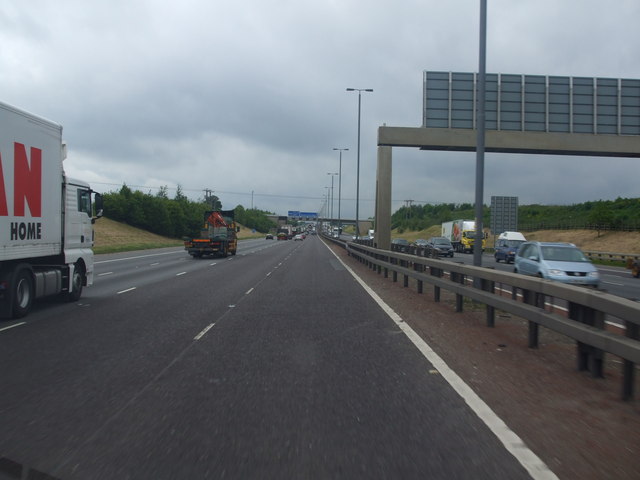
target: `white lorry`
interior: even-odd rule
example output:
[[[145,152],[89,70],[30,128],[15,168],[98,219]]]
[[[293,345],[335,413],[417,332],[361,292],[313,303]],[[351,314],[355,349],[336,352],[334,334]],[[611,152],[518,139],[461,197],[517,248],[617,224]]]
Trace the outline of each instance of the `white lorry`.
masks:
[[[442,237],[449,239],[456,252],[463,252],[461,253],[473,252],[476,232],[475,220],[464,220],[460,219],[442,223],[441,227],[442,229]],[[486,240],[487,236],[484,232],[482,242],[482,250],[486,249]]]
[[[0,102],[0,318],[19,318],[27,315],[35,299],[46,296],[62,294],[71,302],[80,298],[83,287],[93,283],[93,221],[102,215],[102,198],[85,183],[66,178],[63,168],[63,161],[66,156],[66,146],[62,141],[62,127],[58,124]],[[94,193],[96,217],[92,217],[92,197]]]

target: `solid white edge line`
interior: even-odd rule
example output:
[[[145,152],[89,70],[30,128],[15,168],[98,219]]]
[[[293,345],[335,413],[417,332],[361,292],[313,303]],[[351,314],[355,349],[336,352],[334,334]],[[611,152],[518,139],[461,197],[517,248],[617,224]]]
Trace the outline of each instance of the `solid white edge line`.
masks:
[[[405,323],[399,315],[389,306],[347,265],[327,246],[329,250],[342,264],[345,268],[384,311],[393,320],[424,356],[439,372],[442,376],[464,400],[507,449],[535,480],[558,480],[558,478],[540,458],[532,451],[526,445],[519,436],[508,427],[495,413],[442,359],[409,325]]]
[[[0,328],[0,332],[3,331],[23,325],[27,324],[25,323],[27,322],[21,322],[16,324],[2,328]]]

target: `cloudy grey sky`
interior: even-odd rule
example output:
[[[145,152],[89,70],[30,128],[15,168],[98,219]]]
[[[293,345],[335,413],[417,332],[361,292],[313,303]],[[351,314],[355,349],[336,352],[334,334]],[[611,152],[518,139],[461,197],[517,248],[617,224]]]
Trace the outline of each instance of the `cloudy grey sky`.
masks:
[[[473,72],[478,70],[479,0],[246,0],[240,1],[198,0],[31,0],[0,5],[0,100],[61,123],[70,152],[64,166],[69,175],[87,180],[99,191],[115,191],[124,183],[152,193],[165,184],[173,194],[178,183],[191,199],[203,198],[203,189],[212,189],[227,209],[240,204],[286,214],[287,210],[319,211],[332,178],[326,173],[338,171],[338,154],[332,147],[349,148],[342,161],[342,217],[355,214],[357,122],[357,94],[345,92],[346,87],[375,89],[362,97],[360,218],[373,215],[375,184],[377,126],[420,126],[422,122],[422,76],[424,70]],[[640,79],[640,3],[636,0],[488,0],[487,72]],[[638,197],[638,160],[486,154],[485,203],[494,195],[518,196],[521,203],[565,204],[620,197]],[[394,149],[393,211],[410,199],[418,203],[474,203],[475,154]],[[338,181],[335,177],[334,194],[337,209]]]

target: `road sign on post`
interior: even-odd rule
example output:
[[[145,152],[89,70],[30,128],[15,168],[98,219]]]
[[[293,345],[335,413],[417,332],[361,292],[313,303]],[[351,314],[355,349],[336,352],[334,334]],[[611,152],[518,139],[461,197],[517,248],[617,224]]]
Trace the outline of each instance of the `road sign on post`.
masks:
[[[497,235],[505,231],[518,231],[518,197],[500,196],[491,196],[491,218],[490,227],[492,235]]]

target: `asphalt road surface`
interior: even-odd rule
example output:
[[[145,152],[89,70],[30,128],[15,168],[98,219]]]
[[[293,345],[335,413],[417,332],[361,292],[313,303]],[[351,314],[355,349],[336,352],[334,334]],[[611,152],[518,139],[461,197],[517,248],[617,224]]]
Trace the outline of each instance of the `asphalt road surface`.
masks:
[[[0,478],[93,479],[317,478],[490,479],[554,478],[491,412],[453,388],[447,366],[426,358],[427,346],[416,347],[405,327],[371,297],[318,237],[309,237],[303,242],[264,240],[241,241],[238,255],[229,258],[193,259],[179,248],[97,257],[95,282],[77,303],[40,302],[25,320],[0,322]]]

